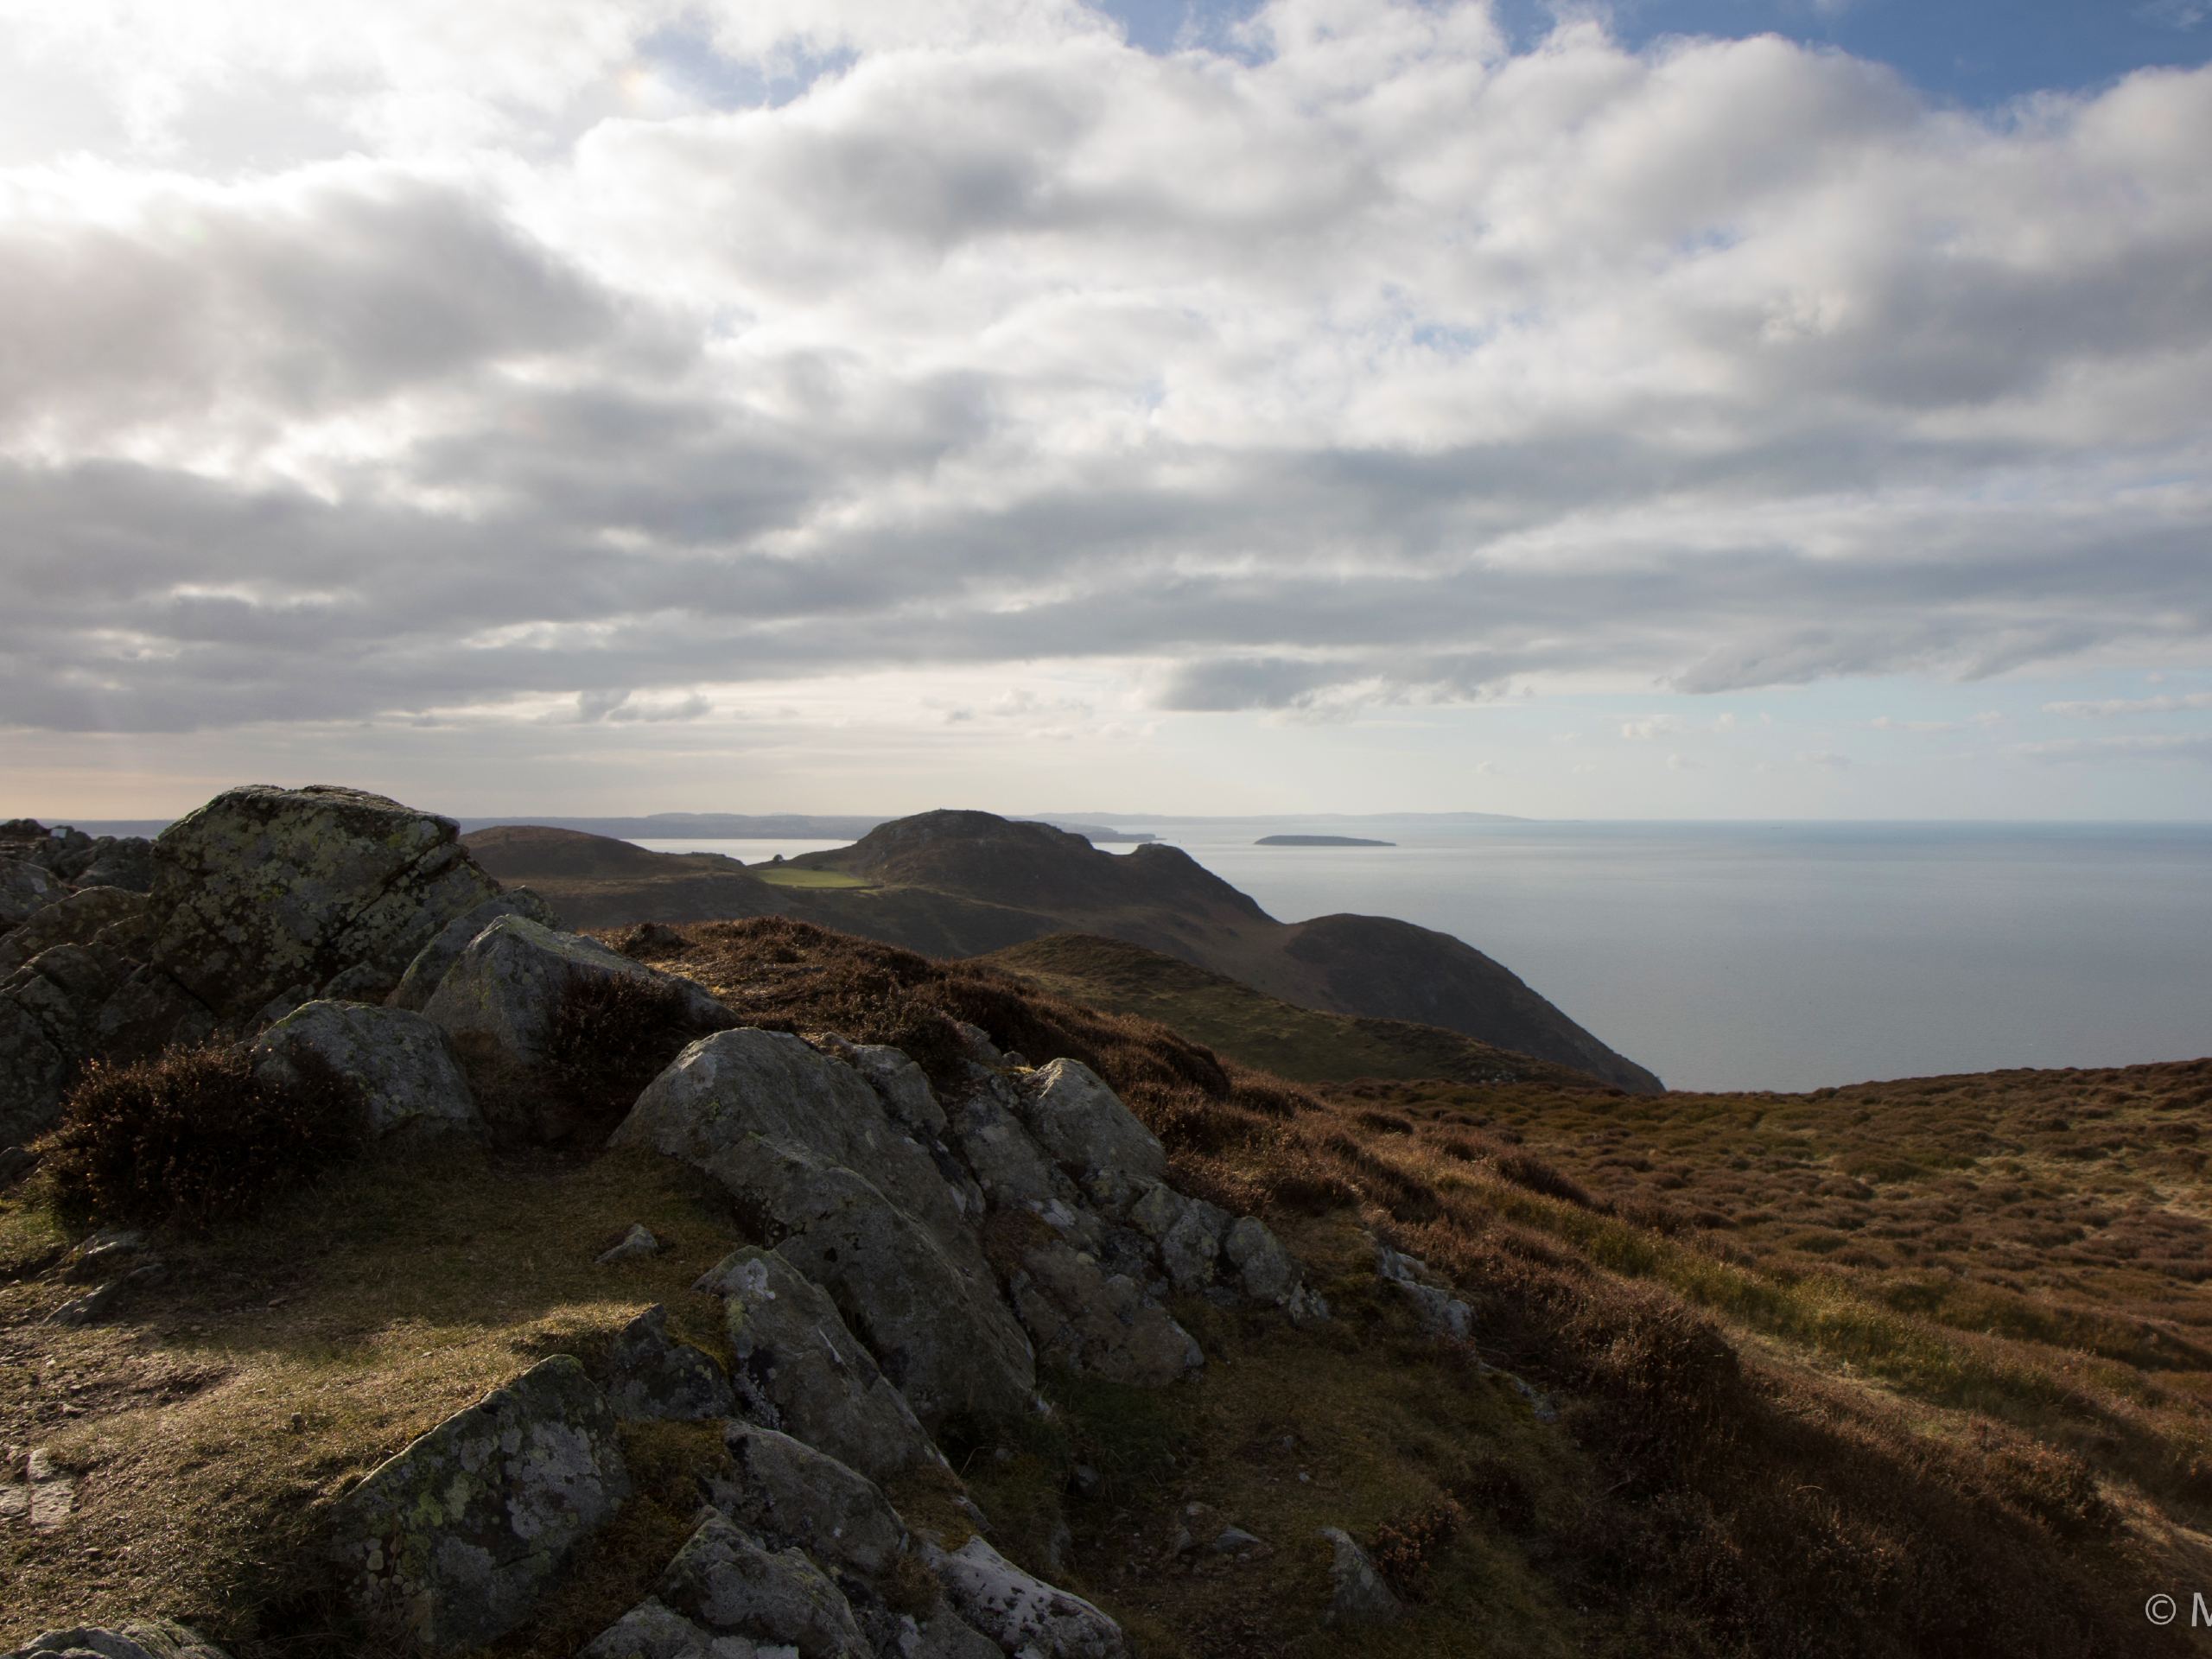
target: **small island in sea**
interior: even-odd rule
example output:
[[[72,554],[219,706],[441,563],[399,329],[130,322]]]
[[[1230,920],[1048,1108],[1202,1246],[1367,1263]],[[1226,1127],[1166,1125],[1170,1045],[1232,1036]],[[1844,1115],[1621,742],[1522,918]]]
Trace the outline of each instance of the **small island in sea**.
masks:
[[[1389,847],[1396,845],[1394,842],[1344,836],[1285,834],[1261,837],[1254,844],[1261,846],[1317,847]]]

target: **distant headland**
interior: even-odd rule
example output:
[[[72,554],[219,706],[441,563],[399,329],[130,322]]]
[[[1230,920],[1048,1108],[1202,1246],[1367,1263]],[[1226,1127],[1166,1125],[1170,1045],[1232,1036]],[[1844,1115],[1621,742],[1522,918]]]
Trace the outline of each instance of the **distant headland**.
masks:
[[[1260,846],[1301,847],[1392,847],[1397,843],[1389,841],[1352,836],[1331,835],[1279,834],[1259,838],[1254,844]]]

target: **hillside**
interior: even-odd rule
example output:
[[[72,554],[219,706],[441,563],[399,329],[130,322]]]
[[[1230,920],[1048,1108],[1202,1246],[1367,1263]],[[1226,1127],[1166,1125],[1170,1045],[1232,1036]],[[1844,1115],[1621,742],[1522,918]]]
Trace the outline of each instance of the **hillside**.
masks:
[[[1103,853],[1070,835],[970,812],[938,812],[884,825],[850,848],[804,855],[799,863],[866,874],[874,880],[975,899],[994,898],[1054,918],[1058,931],[1095,932],[1178,957],[1294,1004],[1337,1013],[1420,1021],[1464,1033],[1485,1043],[1576,1067],[1624,1089],[1652,1093],[1660,1086],[1650,1072],[1614,1052],[1482,952],[1450,936],[1390,918],[1338,915],[1285,925],[1176,848],[1153,844],[1121,855]]]
[[[1093,1011],[982,963],[938,963],[778,918],[613,933],[625,959],[683,974],[756,1029],[904,1045],[958,1124],[962,1087],[1028,1089],[1057,1057],[1096,1068],[1165,1145],[1170,1181],[1278,1232],[1329,1313],[1315,1321],[1194,1290],[1165,1302],[1205,1363],[1164,1388],[1042,1367],[1048,1414],[944,1430],[952,1467],[885,1477],[906,1524],[950,1546],[983,1523],[997,1552],[1103,1611],[1148,1659],[1344,1655],[1519,1659],[2185,1653],[2187,1637],[2144,1624],[2145,1597],[2212,1572],[2200,1283],[2212,1270],[2196,1128],[2212,1096],[2212,1065],[1942,1079],[1811,1096],[1620,1097],[1553,1079],[1313,1085],[1230,1066],[1158,1022]],[[260,1214],[212,1229],[156,1228],[168,1277],[101,1321],[69,1330],[44,1321],[85,1287],[84,1252],[43,1174],[0,1192],[0,1441],[40,1446],[72,1503],[64,1524],[0,1530],[11,1599],[0,1633],[153,1613],[185,1618],[237,1659],[377,1651],[301,1574],[364,1478],[489,1389],[563,1354],[606,1377],[654,1305],[694,1354],[728,1344],[713,1271],[764,1219],[683,1157],[492,1141],[390,1144],[282,1190]],[[488,1656],[571,1656],[655,1587],[709,1490],[744,1512],[745,1468],[706,1424],[643,1421],[619,1430],[634,1494]],[[1380,1624],[1345,1624],[1328,1527],[1363,1548],[1388,1596]],[[1126,948],[1056,939],[1008,954],[1106,980],[1151,970]],[[1187,968],[1167,978],[1192,1007],[1251,995]],[[1847,1233],[1882,1260],[1844,1260],[1789,1230]],[[639,1222],[658,1247],[603,1266],[593,1260]],[[994,1263],[1036,1236],[1001,1211]],[[1311,1070],[1317,1024],[1282,1051],[1282,1071]],[[947,1604],[926,1581],[883,1582],[924,1611]],[[876,1581],[845,1568],[836,1592],[864,1607]],[[1967,1217],[2015,1212],[2021,1230],[1974,1230]],[[651,1053],[650,1029],[600,1029]],[[1054,1659],[1128,1649],[1052,1644]]]

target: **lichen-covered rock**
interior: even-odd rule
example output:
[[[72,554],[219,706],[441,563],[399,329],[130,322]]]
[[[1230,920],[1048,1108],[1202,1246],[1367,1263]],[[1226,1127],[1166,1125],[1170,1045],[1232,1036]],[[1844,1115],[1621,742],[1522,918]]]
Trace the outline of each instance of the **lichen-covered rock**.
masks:
[[[99,1659],[226,1659],[222,1651],[188,1628],[166,1620],[130,1621],[113,1627],[79,1627],[42,1633],[25,1646],[11,1650],[3,1659],[83,1659],[83,1656],[98,1656]]]
[[[368,1135],[378,1139],[397,1133],[474,1132],[483,1127],[468,1085],[439,1027],[418,1014],[357,1002],[317,1001],[305,1004],[270,1027],[254,1045],[255,1071],[279,1082],[296,1079],[304,1066],[319,1060],[353,1086]]]
[[[1400,1294],[1412,1307],[1418,1320],[1428,1333],[1448,1340],[1464,1342],[1472,1339],[1474,1322],[1471,1308],[1452,1293],[1451,1287],[1420,1258],[1399,1251],[1378,1240],[1376,1243],[1377,1278]]]
[[[657,1236],[641,1223],[632,1223],[620,1241],[595,1258],[595,1265],[610,1266],[626,1262],[646,1258],[658,1254],[663,1247]]]
[[[0,929],[11,929],[22,925],[40,911],[67,895],[67,889],[64,883],[40,864],[23,858],[0,856]]]
[[[873,1659],[849,1605],[835,1584],[798,1549],[771,1550],[718,1513],[709,1510],[671,1564],[656,1590],[658,1602],[713,1634],[743,1637],[758,1643],[782,1643],[796,1649],[799,1659]]]
[[[1044,1149],[1073,1175],[1091,1196],[1113,1206],[1123,1205],[1144,1186],[1165,1179],[1167,1160],[1164,1147],[1096,1073],[1079,1061],[1059,1058],[1033,1072],[1017,1092],[1022,1120]]]
[[[454,962],[480,933],[504,915],[519,916],[551,930],[558,926],[551,910],[538,894],[526,887],[507,889],[479,903],[446,924],[411,960],[390,999],[392,1006],[418,1012],[424,1007]]]
[[[976,1086],[947,1108],[952,1140],[991,1207],[1045,1214],[1057,1206],[1071,1212],[1078,1197],[1070,1179],[1058,1169],[1012,1108],[1010,1090],[1002,1080],[978,1067],[972,1069]]]
[[[809,1281],[777,1252],[748,1249],[733,1253],[701,1281],[698,1287],[725,1298],[725,1321],[734,1360],[732,1379],[748,1416],[805,1441],[872,1478],[881,1480],[916,1465],[941,1460],[921,1422],[866,1349],[849,1331],[826,1293]]]
[[[735,1396],[728,1378],[707,1354],[668,1335],[666,1307],[658,1304],[629,1323],[605,1357],[606,1399],[619,1417],[627,1420],[696,1421],[729,1416],[735,1408]]]
[[[873,1086],[893,1118],[911,1130],[941,1135],[948,1129],[946,1116],[921,1067],[902,1051],[887,1045],[857,1044],[840,1040],[830,1045],[829,1051],[854,1068]]]
[[[874,1580],[891,1567],[907,1545],[906,1531],[877,1484],[834,1458],[784,1433],[736,1421],[724,1433],[734,1473],[709,1481],[709,1500],[717,1510],[768,1542],[802,1548],[819,1563]]]
[[[652,1597],[638,1605],[580,1650],[576,1659],[756,1659],[757,1650],[751,1643],[733,1640],[728,1649],[717,1650],[715,1637]]]
[[[333,1509],[330,1553],[340,1592],[360,1614],[436,1651],[452,1650],[490,1643],[525,1619],[575,1547],[603,1524],[628,1495],[629,1485],[610,1408],[573,1356],[554,1356],[428,1433],[382,1465]]]
[[[1166,1386],[1203,1367],[1204,1357],[1197,1341],[1164,1310],[1147,1301],[1140,1287],[1126,1275],[1105,1274],[1091,1257],[1058,1240],[1048,1239],[1028,1248],[1010,1287],[1016,1309],[1043,1359],[1071,1370],[1095,1374],[1112,1381],[1152,1387]]]
[[[281,996],[306,1001],[342,972],[366,965],[391,988],[423,946],[450,920],[499,890],[461,849],[454,823],[365,792],[324,785],[296,790],[251,785],[226,791],[163,831],[154,844],[152,961],[225,1022],[238,1025]]]
[[[1038,1659],[1128,1659],[1130,1646],[1118,1624],[1093,1604],[1042,1581],[1013,1566],[979,1535],[952,1553],[932,1549],[928,1559],[957,1610],[969,1624],[995,1642],[1005,1654]]]
[[[1346,1628],[1370,1627],[1392,1622],[1403,1615],[1403,1605],[1381,1578],[1361,1547],[1343,1529],[1324,1528],[1319,1535],[1332,1545],[1333,1553],[1331,1568],[1332,1599],[1323,1621],[1332,1626]]]
[[[648,1087],[609,1144],[651,1147],[711,1174],[778,1243],[781,1256],[830,1294],[849,1329],[861,1338],[924,1423],[937,1426],[956,1414],[1004,1418],[1024,1411],[1033,1391],[1033,1357],[938,1168],[926,1150],[890,1119],[875,1091],[849,1066],[829,1058],[787,1034],[737,1028],[695,1042]]]
[[[14,931],[0,936],[0,978],[54,946],[87,944],[105,928],[135,919],[146,910],[145,896],[113,887],[86,887],[56,899],[29,917]]]

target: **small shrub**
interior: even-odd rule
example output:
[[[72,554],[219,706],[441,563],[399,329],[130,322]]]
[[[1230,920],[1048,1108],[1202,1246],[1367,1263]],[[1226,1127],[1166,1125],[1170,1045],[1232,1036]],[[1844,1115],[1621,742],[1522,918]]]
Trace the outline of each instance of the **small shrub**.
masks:
[[[362,1131],[359,1096],[345,1078],[305,1053],[294,1057],[295,1079],[279,1084],[256,1076],[248,1051],[239,1045],[173,1050],[153,1060],[122,1066],[92,1062],[66,1101],[60,1122],[41,1147],[56,1202],[65,1213],[86,1217],[198,1227],[251,1213],[270,1196],[308,1179],[360,1143]]]
[[[706,1033],[690,1018],[683,994],[664,980],[610,976],[576,979],[563,993],[548,1038],[547,1056],[551,1085],[558,1093],[570,1124],[583,1131],[608,1128],[626,1114],[645,1087],[691,1041]]]
[[[1459,1501],[1448,1495],[1399,1522],[1385,1523],[1377,1529],[1369,1554],[1377,1571],[1400,1594],[1416,1601],[1425,1597],[1426,1581],[1435,1559],[1466,1524],[1466,1514]]]

